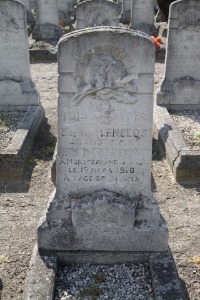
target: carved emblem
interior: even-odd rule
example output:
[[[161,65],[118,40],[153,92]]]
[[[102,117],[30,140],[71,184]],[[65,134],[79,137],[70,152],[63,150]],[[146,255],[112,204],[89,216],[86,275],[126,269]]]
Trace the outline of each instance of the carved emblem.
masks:
[[[78,105],[85,97],[89,96],[94,97],[103,101],[114,100],[120,103],[134,104],[136,101],[134,94],[138,92],[135,83],[136,76],[132,74],[128,74],[122,62],[118,60],[111,55],[105,54],[99,54],[93,56],[85,70],[84,78],[84,82],[79,83],[79,92],[74,96],[73,101],[74,105]]]

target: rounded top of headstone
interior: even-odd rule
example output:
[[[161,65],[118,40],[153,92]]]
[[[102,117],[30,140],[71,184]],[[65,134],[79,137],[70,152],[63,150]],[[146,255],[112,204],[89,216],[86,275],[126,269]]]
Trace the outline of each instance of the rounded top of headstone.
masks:
[[[143,39],[147,41],[152,44],[154,44],[154,43],[152,39],[149,35],[142,32],[129,29],[125,29],[117,27],[105,26],[98,26],[100,27],[95,27],[83,29],[78,30],[74,32],[66,34],[67,35],[62,36],[60,40],[59,41],[58,46],[59,48],[62,44],[71,39],[77,38],[83,35],[88,34],[88,35],[105,34],[105,33],[113,35],[117,34],[121,34],[125,35],[134,36],[134,37]]]
[[[22,2],[15,0],[0,0],[0,4],[4,2],[5,5],[5,3],[8,4],[12,4],[12,5],[24,7],[24,4]]]
[[[105,3],[110,6],[114,6],[118,7],[118,4],[115,2],[108,0],[87,0],[80,2],[76,5],[78,6],[76,7],[86,5],[90,5],[95,4],[93,5],[101,4],[105,4]]]

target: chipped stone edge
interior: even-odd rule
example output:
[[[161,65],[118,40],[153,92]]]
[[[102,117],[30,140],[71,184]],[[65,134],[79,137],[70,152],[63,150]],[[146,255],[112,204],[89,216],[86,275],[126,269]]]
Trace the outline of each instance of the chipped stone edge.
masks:
[[[154,127],[158,137],[158,141],[159,141],[166,155],[167,161],[176,181],[183,184],[185,183],[190,184],[196,183],[200,183],[200,151],[194,151],[190,149],[184,140],[180,132],[176,126],[169,113],[166,107],[163,107],[155,105],[154,108]]]
[[[22,300],[53,300],[55,295],[56,276],[59,265],[59,258],[56,258],[56,256],[41,256],[39,255],[37,243],[34,247],[30,264],[30,268],[25,282],[25,287],[23,296]],[[173,257],[170,250],[162,253],[159,252],[151,254],[149,259],[144,262],[149,261],[151,276],[153,292],[155,300],[170,300],[174,299],[179,300],[186,300],[186,296],[183,291],[180,279],[177,272]],[[138,261],[133,253],[133,261],[130,256],[128,262],[134,262]],[[77,262],[79,263],[83,263],[84,259]]]
[[[55,256],[43,256],[45,257],[40,256],[38,252],[38,247],[36,243],[33,250],[28,274],[25,283],[25,288],[22,300],[23,299],[26,300],[53,300],[54,296],[56,277],[57,270],[58,268],[58,264],[57,260]]]
[[[8,185],[17,183],[22,181],[25,167],[27,161],[31,151],[34,145],[35,140],[45,116],[44,110],[42,106],[29,106],[25,114],[19,127],[13,136],[12,143],[8,145],[6,149],[0,151],[0,184],[4,184]]]

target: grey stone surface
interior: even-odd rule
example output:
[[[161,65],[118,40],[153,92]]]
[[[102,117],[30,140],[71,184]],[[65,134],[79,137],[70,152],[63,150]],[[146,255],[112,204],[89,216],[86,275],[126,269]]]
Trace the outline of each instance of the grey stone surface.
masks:
[[[24,4],[26,12],[27,19],[27,23],[30,24],[34,23],[35,21],[35,20],[32,13],[31,8],[31,4],[30,0],[22,0],[21,2]]]
[[[166,154],[166,157],[170,168],[174,176],[176,181],[182,183],[188,183],[200,182],[200,151],[193,151],[188,147],[183,138],[180,132],[177,128],[169,113],[167,109],[163,107],[155,106],[154,111],[154,127],[158,134],[158,138]]]
[[[179,300],[186,300],[186,295],[185,295],[182,287],[180,278],[179,278],[173,258],[170,251],[169,252],[163,253],[158,253],[151,256],[149,262],[150,260],[150,267],[151,271],[152,283],[155,299],[156,300],[170,300],[174,299]]]
[[[153,0],[132,0],[131,13],[131,21],[130,28],[132,29],[141,31],[151,35],[155,31],[154,22],[154,9],[155,1]]]
[[[114,253],[107,252],[99,253],[90,253],[90,255],[84,252],[80,252],[64,254],[64,252],[58,253],[58,259],[54,256],[40,256],[37,250],[37,244],[34,248],[30,265],[30,270],[26,279],[25,290],[23,297],[24,300],[54,300],[54,291],[56,275],[59,266],[65,264],[73,263],[77,262],[81,264],[86,263],[96,263],[96,260],[100,264],[126,263],[145,262],[149,263],[154,296],[154,300],[170,300],[174,299],[179,300],[186,300],[186,296],[181,285],[180,279],[178,276],[173,258],[169,249],[162,253],[157,252],[153,254],[149,253],[144,253],[143,257],[141,257],[141,253],[135,253],[133,254],[128,252]]]
[[[5,150],[0,151],[0,189],[1,191],[5,189],[8,191],[13,185],[20,184],[23,180],[23,178],[25,167],[33,146],[41,125],[44,119],[44,109],[40,106],[32,106],[27,108],[27,111],[22,121],[11,142]]]
[[[200,65],[200,9],[200,2],[197,0],[192,0],[188,2],[187,0],[180,0],[182,1],[177,1],[172,4],[170,10],[168,40],[168,44],[166,56],[166,68],[164,78],[157,96],[157,104],[166,106],[175,110],[190,109],[188,110],[194,109],[195,110],[200,108],[200,96],[199,98],[200,89],[199,85],[200,79],[200,75],[199,71]]]
[[[96,27],[92,29],[80,30],[65,36],[60,40],[58,48],[59,80],[58,134],[56,194],[51,197],[46,215],[41,219],[38,231],[38,244],[40,252],[59,251],[138,251],[144,252],[155,251],[165,251],[168,247],[168,233],[166,225],[160,215],[157,203],[151,192],[152,119],[153,115],[153,84],[155,53],[155,49],[152,39],[147,35],[137,32],[109,27]],[[131,56],[129,49],[133,50]]]
[[[57,262],[57,258],[53,256],[45,257],[40,256],[37,249],[37,245],[35,245],[32,255],[30,264],[30,268],[25,284],[25,290],[23,295],[23,299],[26,300],[53,300],[54,298],[54,290],[56,282],[55,282],[58,263]]]
[[[76,14],[76,10],[75,5],[78,3],[74,0],[58,0],[58,5],[59,19],[60,21],[65,23],[66,25],[70,26],[74,20]]]
[[[122,3],[122,12],[121,16],[120,21],[121,22],[125,24],[130,24],[131,16],[131,6],[132,0],[123,0]]]
[[[8,1],[2,0],[0,3],[0,12],[1,16],[0,21],[0,54],[1,52],[0,61],[0,111],[5,110],[15,111],[16,109],[25,110],[31,105],[39,105],[39,95],[31,78],[28,45],[28,40],[26,26],[25,8],[22,3],[16,1],[6,0]]]
[[[104,26],[114,26],[118,27],[119,25],[119,11],[118,4],[108,0],[89,0],[81,2],[77,6],[76,16],[77,24],[77,29],[81,29],[89,27]]]
[[[50,40],[59,40],[63,33],[59,24],[58,1],[54,0],[50,0],[46,1],[36,0],[36,25],[33,32],[32,37],[37,40],[49,41]]]

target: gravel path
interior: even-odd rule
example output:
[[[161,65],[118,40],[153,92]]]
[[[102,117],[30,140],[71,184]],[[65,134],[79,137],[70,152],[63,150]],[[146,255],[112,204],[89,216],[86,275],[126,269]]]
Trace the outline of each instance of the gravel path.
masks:
[[[41,215],[42,210],[46,207],[48,199],[54,188],[50,178],[50,172],[52,161],[52,151],[55,145],[55,139],[57,132],[57,115],[56,111],[57,103],[57,64],[31,64],[33,78],[36,83],[41,95],[42,104],[45,109],[45,113],[48,120],[42,130],[33,153],[33,155],[26,173],[25,183],[27,189],[17,192],[0,194],[0,295],[2,300],[20,300],[23,293],[25,279],[29,266],[30,257],[36,238],[36,230],[38,221]],[[198,257],[200,257],[200,249],[199,245],[200,237],[200,185],[195,185],[191,187],[185,186],[181,186],[175,182],[167,163],[163,156],[157,140],[153,139],[153,146],[152,177],[152,188],[156,195],[161,212],[168,225],[169,231],[169,245],[173,253],[180,277],[186,285],[191,300],[200,300],[200,266],[198,262]],[[164,65],[163,63],[156,64],[155,86],[158,87],[159,82],[163,75]]]
[[[184,139],[191,150],[195,150],[200,151],[200,111],[189,111],[175,112],[171,111],[170,114],[180,132],[182,133]]]
[[[11,141],[13,137],[19,126],[19,125],[25,114],[24,112],[12,112],[8,113],[2,112],[0,114],[0,150],[2,150],[6,148]]]

